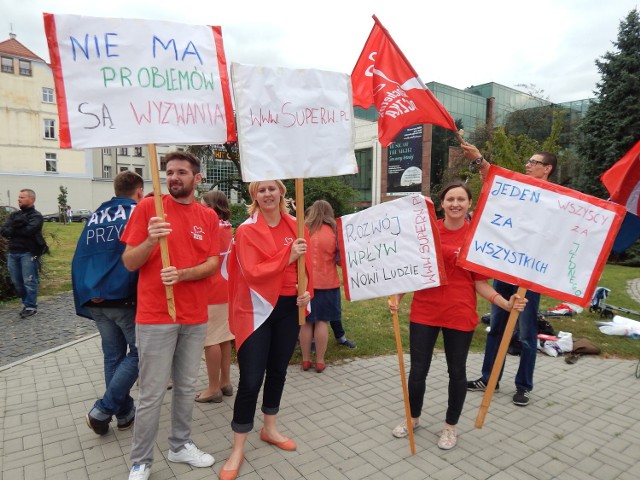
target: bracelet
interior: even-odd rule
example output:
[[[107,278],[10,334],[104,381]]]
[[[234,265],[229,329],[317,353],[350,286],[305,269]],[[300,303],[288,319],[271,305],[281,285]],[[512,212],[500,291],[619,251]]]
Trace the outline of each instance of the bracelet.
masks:
[[[495,298],[500,294],[496,292],[495,294],[491,296],[489,300],[491,304],[495,304],[494,303]]]

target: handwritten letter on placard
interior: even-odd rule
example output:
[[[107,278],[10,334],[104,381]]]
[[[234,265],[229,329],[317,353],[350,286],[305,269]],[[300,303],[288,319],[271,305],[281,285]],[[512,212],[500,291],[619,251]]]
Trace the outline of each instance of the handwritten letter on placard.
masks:
[[[301,70],[244,65],[233,63],[231,69],[233,89],[236,102],[239,143],[242,177],[245,182],[278,179],[324,177],[358,173],[354,150],[354,125],[350,78],[346,74],[309,69]]]
[[[492,166],[475,210],[471,233],[460,253],[459,264],[465,268],[563,300],[583,305],[588,304],[605,263],[622,220],[623,210],[621,206],[548,182],[540,181],[524,175]]]
[[[419,194],[413,195],[372,207],[354,214],[338,218],[340,252],[342,261],[343,282],[346,298],[352,301],[365,299],[435,287],[445,283],[446,279],[441,259],[439,239],[435,225],[435,211],[432,203]]]
[[[62,147],[86,148],[119,145],[134,145],[150,143],[223,143],[236,137],[221,31],[219,27],[195,26],[167,22],[44,14],[45,27],[54,74],[60,121],[60,141]]]

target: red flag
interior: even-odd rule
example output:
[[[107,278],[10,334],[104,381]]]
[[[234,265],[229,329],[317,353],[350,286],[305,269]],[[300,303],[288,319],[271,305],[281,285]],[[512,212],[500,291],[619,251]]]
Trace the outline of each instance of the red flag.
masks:
[[[640,216],[640,140],[624,156],[609,169],[601,175],[600,179],[609,192],[611,201],[625,206],[630,213]]]
[[[437,125],[457,132],[454,120],[443,106],[424,84],[406,58],[378,19],[374,16],[374,26],[352,73],[353,105],[368,108],[374,103],[379,114],[379,142],[386,147],[403,128],[413,125],[427,123]]]

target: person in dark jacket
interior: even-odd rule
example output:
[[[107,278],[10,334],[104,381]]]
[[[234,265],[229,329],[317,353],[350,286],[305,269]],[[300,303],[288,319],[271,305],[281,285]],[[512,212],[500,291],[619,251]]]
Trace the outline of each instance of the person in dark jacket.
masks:
[[[138,353],[135,343],[136,294],[138,274],[127,270],[121,260],[125,245],[119,239],[136,205],[143,197],[143,178],[132,171],[123,171],[114,178],[115,197],[101,205],[87,222],[78,242],[72,263],[72,282],[76,314],[94,320],[101,336],[104,361],[104,372],[106,389],[102,398],[97,400],[86,416],[87,425],[98,435],[105,435],[108,431],[112,416],[116,415],[118,431],[130,428],[135,418],[135,407],[130,391],[138,376]]]
[[[8,245],[7,266],[10,277],[18,296],[22,300],[23,308],[19,315],[22,318],[27,318],[37,314],[37,295],[39,279],[40,256],[43,252],[44,240],[42,236],[43,217],[35,208],[36,193],[30,189],[21,189],[18,196],[18,205],[20,210],[12,213],[7,220],[0,228],[0,234],[8,239]]]

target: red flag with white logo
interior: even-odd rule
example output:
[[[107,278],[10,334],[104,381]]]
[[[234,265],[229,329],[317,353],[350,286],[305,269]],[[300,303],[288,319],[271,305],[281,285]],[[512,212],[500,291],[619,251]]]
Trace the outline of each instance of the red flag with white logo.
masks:
[[[375,23],[351,76],[354,105],[368,108],[374,103],[379,114],[378,127],[379,142],[386,147],[402,129],[412,125],[428,123],[452,130],[457,131],[454,120],[444,107],[424,84],[399,48],[377,18],[373,16]]]

